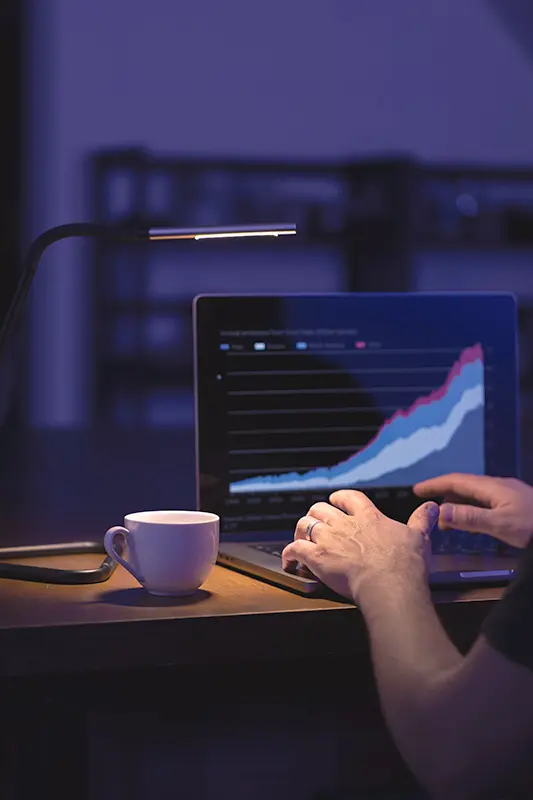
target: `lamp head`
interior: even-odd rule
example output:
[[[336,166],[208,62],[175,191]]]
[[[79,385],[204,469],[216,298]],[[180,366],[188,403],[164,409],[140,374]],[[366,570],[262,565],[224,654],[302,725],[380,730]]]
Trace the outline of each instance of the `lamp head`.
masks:
[[[263,237],[268,236],[279,237],[277,236],[296,234],[296,226],[291,224],[274,225],[234,226],[225,226],[190,228],[152,228],[148,230],[148,239],[154,240],[192,239],[196,240],[226,238]]]

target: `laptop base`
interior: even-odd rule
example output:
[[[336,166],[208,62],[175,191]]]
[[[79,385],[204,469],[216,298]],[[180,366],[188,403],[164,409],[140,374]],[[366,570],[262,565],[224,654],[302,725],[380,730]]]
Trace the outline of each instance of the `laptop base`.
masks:
[[[462,554],[432,556],[429,580],[430,586],[436,588],[506,586],[513,577],[517,561],[516,557],[510,556]],[[303,595],[325,597],[332,592],[316,579],[289,573],[283,570],[280,557],[257,549],[257,544],[222,543],[216,563]],[[284,546],[285,542],[280,542],[280,549]]]

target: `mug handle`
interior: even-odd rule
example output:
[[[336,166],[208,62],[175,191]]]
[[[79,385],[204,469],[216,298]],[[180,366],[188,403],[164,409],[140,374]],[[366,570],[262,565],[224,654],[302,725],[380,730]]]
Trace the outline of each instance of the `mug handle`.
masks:
[[[122,535],[126,541],[129,535],[129,531],[125,528],[121,526],[116,526],[111,528],[105,533],[104,540],[104,547],[108,555],[115,561],[124,567],[139,583],[143,584],[143,579],[126,559],[122,558],[116,550],[114,542],[116,535]]]

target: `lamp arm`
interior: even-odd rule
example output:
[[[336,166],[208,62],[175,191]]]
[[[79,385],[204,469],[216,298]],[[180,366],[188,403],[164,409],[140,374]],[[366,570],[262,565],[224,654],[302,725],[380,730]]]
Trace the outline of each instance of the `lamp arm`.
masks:
[[[70,223],[51,228],[40,235],[33,241],[23,262],[20,278],[11,302],[0,329],[0,364],[5,349],[23,308],[41,258],[47,248],[56,242],[67,238],[86,237],[109,238],[128,241],[148,239],[148,231],[122,229],[103,225],[88,223]]]

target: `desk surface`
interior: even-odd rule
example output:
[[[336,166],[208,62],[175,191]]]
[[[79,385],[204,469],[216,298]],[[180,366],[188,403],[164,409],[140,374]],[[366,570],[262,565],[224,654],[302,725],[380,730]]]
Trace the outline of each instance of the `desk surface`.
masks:
[[[303,597],[217,566],[197,595],[185,598],[156,598],[145,593],[125,570],[120,567],[106,583],[84,586],[59,586],[0,579],[0,676],[16,676],[158,666],[287,658],[312,658],[318,650],[336,656],[368,652],[361,613],[350,604],[327,599]],[[497,590],[484,589],[455,594],[437,594],[435,598],[440,616],[458,643],[469,644],[492,603],[500,596]],[[58,566],[91,566],[95,561],[95,556],[54,558]],[[36,559],[31,563],[46,563]]]

